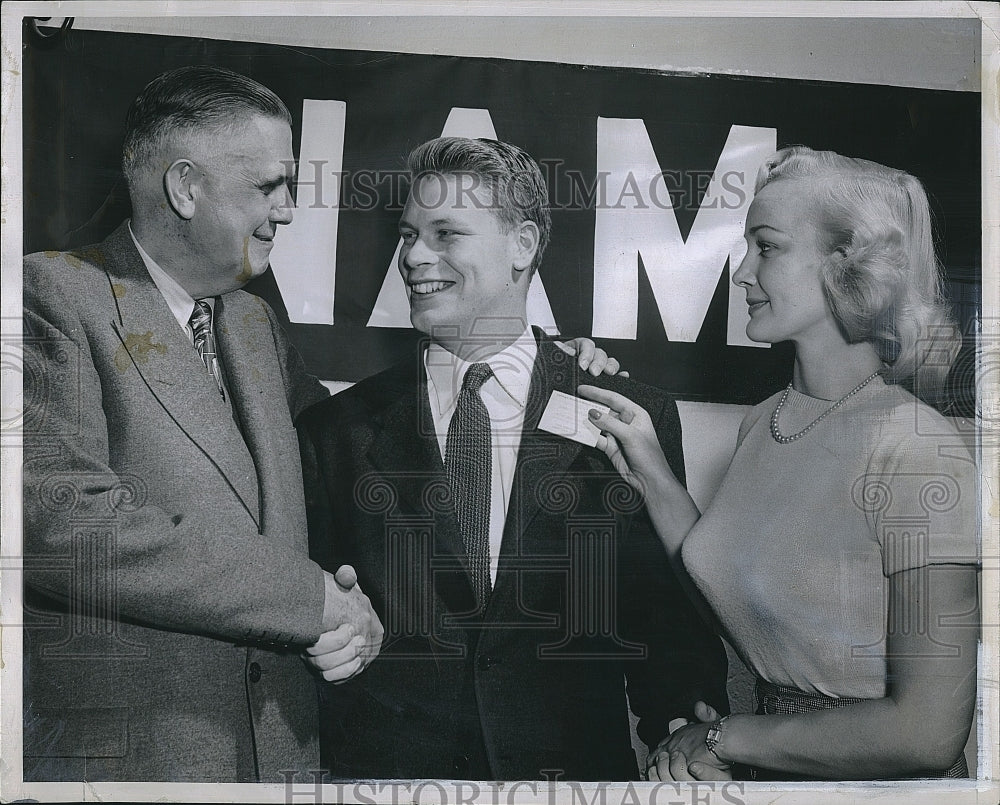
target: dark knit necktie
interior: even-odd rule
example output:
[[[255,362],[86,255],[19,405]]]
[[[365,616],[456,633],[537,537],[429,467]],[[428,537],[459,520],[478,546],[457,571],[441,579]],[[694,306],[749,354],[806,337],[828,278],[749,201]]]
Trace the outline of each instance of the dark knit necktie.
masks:
[[[221,371],[216,352],[215,340],[212,328],[212,308],[206,300],[196,300],[195,307],[189,322],[192,329],[194,345],[206,367],[215,379],[222,397],[225,401],[225,391]]]
[[[482,386],[493,374],[488,364],[476,363],[468,368],[448,430],[445,454],[445,465],[448,481],[453,494],[458,523],[468,557],[473,586],[480,604],[484,606],[491,590],[489,533],[491,501],[491,472],[492,466],[490,421],[487,409],[479,393]]]

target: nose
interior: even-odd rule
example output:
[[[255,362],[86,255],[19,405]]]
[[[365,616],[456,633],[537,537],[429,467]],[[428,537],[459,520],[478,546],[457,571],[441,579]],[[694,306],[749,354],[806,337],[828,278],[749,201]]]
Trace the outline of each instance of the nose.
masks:
[[[294,205],[288,185],[286,183],[276,203],[272,206],[270,218],[271,221],[278,224],[289,224],[293,220],[294,214]]]
[[[756,284],[755,264],[752,258],[752,249],[749,249],[741,261],[737,269],[732,276],[732,282],[739,286],[748,287]]]
[[[400,252],[399,265],[400,269],[405,272],[409,271],[421,266],[431,265],[437,261],[437,254],[433,249],[429,248],[421,237],[416,237],[414,242],[408,245],[404,242]]]

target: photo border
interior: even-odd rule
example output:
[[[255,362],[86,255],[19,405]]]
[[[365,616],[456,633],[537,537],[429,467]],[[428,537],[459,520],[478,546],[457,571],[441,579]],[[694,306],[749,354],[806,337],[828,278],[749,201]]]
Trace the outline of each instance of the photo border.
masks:
[[[306,787],[257,784],[106,783],[26,783],[22,782],[21,562],[21,452],[16,428],[22,408],[20,373],[22,220],[21,17],[69,14],[79,17],[262,17],[295,15],[428,17],[471,16],[766,18],[909,18],[978,17],[982,22],[980,91],[982,115],[982,322],[979,378],[1000,372],[1000,160],[1000,37],[1000,7],[984,2],[680,2],[668,4],[620,0],[604,3],[476,2],[220,2],[12,2],[3,4],[2,261],[3,293],[0,297],[3,353],[0,532],[0,799],[55,800],[257,802],[436,802],[432,795],[444,790],[449,802],[473,794],[467,782],[387,782],[324,785],[317,799]],[[1000,610],[1000,388],[980,384],[977,458],[981,469],[982,610],[983,616],[976,723],[979,757],[978,779],[963,781],[745,784],[745,790],[727,795],[721,784],[582,783],[570,784],[520,783],[486,784],[474,800],[494,803],[527,802],[608,805],[634,801],[667,803],[732,802],[771,802],[779,792],[783,803],[840,803],[868,799],[936,803],[944,793],[952,803],[979,803],[999,800],[1000,737],[996,732],[1000,710],[1000,661],[997,614]]]

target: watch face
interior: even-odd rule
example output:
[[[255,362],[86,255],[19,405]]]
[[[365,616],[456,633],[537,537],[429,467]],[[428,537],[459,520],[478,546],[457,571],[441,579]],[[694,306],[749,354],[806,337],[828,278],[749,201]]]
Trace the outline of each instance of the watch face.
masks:
[[[721,739],[722,725],[722,720],[712,724],[706,736],[705,742],[708,749],[713,752]]]

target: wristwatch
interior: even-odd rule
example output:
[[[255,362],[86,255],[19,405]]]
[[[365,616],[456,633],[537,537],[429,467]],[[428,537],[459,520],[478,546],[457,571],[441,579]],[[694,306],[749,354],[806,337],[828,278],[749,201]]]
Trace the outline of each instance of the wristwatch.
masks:
[[[722,739],[723,733],[723,725],[730,716],[725,716],[711,725],[705,739],[706,748],[721,762],[725,762],[716,754],[716,749]]]

